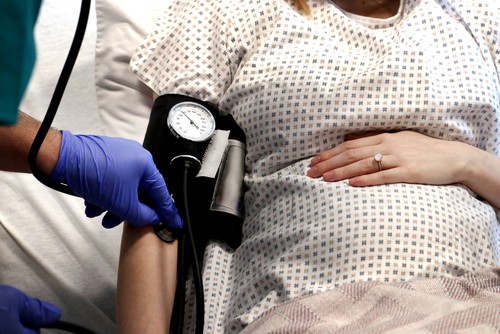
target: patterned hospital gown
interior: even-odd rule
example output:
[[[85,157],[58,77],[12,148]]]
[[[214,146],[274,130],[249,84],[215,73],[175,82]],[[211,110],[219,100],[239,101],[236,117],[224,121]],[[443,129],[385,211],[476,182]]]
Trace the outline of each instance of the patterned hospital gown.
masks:
[[[313,155],[342,143],[347,133],[410,130],[446,140],[461,141],[500,156],[500,86],[499,82],[500,52],[500,14],[498,1],[438,0],[409,0],[402,4],[397,16],[387,19],[369,19],[345,13],[328,0],[309,0],[311,17],[301,14],[286,0],[172,0],[132,59],[131,70],[158,94],[174,93],[188,95],[210,102],[223,113],[231,113],[246,133],[247,141],[244,241],[236,251],[214,241],[207,247],[204,260],[205,308],[205,330],[209,333],[231,333],[239,331],[266,310],[290,298],[334,288],[343,283],[372,280],[391,282],[415,278],[457,275],[484,267],[500,265],[500,231],[497,211],[463,185],[392,184],[359,188],[349,186],[345,181],[331,182],[307,177],[308,164]]]

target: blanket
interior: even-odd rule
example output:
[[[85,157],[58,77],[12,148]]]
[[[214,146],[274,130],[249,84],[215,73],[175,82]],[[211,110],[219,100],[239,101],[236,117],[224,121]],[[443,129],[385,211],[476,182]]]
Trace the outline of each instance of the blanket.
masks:
[[[473,273],[467,273],[459,277],[446,277],[388,284],[380,282],[362,282],[343,285],[336,289],[295,299],[275,307],[248,326],[242,333],[275,333],[418,333],[500,333],[500,268],[489,268]]]

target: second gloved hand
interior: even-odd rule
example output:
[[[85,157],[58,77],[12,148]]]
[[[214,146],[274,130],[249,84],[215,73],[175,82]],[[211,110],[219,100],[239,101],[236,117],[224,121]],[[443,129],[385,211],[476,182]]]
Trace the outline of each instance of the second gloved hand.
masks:
[[[61,310],[56,306],[49,303],[29,296],[14,287],[6,285],[0,285],[0,334],[16,334],[39,333],[39,328],[42,326],[50,325],[58,321],[61,316]]]
[[[66,184],[78,195],[85,199],[86,208],[86,216],[95,217],[107,211],[102,223],[104,227],[111,228],[126,220],[134,226],[141,226],[158,224],[162,222],[172,228],[182,228],[182,221],[168,191],[164,180],[154,163],[151,154],[138,143],[134,141],[125,139],[100,136],[75,135],[63,130],[62,143],[58,162],[51,176],[55,180]],[[139,201],[139,191],[143,192],[151,201],[153,208]]]

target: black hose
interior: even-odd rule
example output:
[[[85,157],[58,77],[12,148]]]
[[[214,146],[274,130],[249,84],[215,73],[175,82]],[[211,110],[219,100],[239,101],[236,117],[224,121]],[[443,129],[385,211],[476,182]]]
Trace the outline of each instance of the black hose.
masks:
[[[60,320],[53,324],[45,326],[43,326],[43,328],[52,329],[57,329],[76,334],[97,334],[97,333],[84,327],[75,324]]]
[[[68,186],[55,182],[38,168],[36,161],[38,153],[45,138],[50,128],[58,108],[79,52],[85,33],[90,11],[91,4],[91,0],[82,0],[79,17],[72,43],[52,97],[47,111],[28,154],[28,160],[32,173],[40,182],[49,187],[67,194],[75,195]],[[42,327],[44,328],[61,330],[77,334],[97,334],[95,332],[79,325],[60,320],[53,324]]]
[[[38,153],[55,117],[58,108],[79,52],[85,33],[90,11],[91,0],[82,0],[81,8],[76,30],[74,35],[73,40],[54,92],[49,105],[48,109],[30,149],[28,156],[28,162],[33,175],[42,183],[46,186],[64,193],[76,196],[72,190],[67,186],[54,181],[42,171],[38,167],[36,162]]]
[[[185,219],[185,225],[187,231],[188,241],[192,255],[192,263],[191,267],[193,272],[193,279],[195,288],[196,300],[196,328],[195,333],[199,334],[203,333],[204,321],[204,295],[202,277],[196,250],[195,242],[190,219],[190,213],[188,204],[189,200],[188,191],[188,182],[191,164],[189,162],[185,162],[185,166],[183,176],[183,199]],[[184,288],[182,285],[180,288]]]
[[[179,238],[178,245],[178,254],[177,277],[177,283],[174,301],[174,305],[172,315],[171,326],[172,330],[172,334],[182,334],[184,320],[186,279],[186,269],[187,265],[186,260],[185,247],[186,237],[183,232]]]

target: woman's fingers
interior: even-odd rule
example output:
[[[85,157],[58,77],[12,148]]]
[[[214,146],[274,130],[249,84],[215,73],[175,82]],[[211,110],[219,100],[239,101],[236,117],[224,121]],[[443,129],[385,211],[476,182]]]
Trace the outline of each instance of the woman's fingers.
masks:
[[[311,167],[316,165],[329,159],[337,156],[343,153],[351,154],[350,158],[353,159],[357,157],[357,149],[359,149],[378,145],[382,143],[384,134],[365,133],[357,135],[354,134],[346,136],[346,141],[339,145],[331,149],[322,152],[315,156],[311,161]]]
[[[351,148],[347,150],[340,150],[335,154],[328,153],[327,155],[321,155],[315,163],[311,162],[311,168],[308,170],[307,175],[314,178],[320,177],[322,176],[331,179],[338,179],[337,177],[333,177],[333,174],[338,174],[344,176],[344,177],[348,175],[353,176],[360,175],[360,173],[372,173],[378,171],[380,166],[384,165],[385,161],[380,161],[380,165],[374,158],[376,154],[382,154],[385,152],[379,152],[377,146],[360,146],[362,147]]]
[[[330,181],[330,182],[357,177],[363,175],[369,175],[391,169],[395,166],[396,157],[389,155],[387,156],[380,154],[380,161],[375,160],[376,155],[371,156],[357,161],[344,166],[329,170],[322,174],[325,181]]]
[[[356,187],[373,186],[400,182],[404,182],[401,180],[401,173],[398,168],[392,168],[384,170],[375,173],[362,175],[354,177],[348,179],[349,185]]]
[[[322,177],[326,181],[334,182],[347,179],[354,186],[386,184],[400,182],[430,184],[447,184],[459,182],[463,179],[464,168],[469,160],[468,156],[475,152],[470,146],[462,143],[433,138],[416,132],[408,131],[402,131],[395,133],[376,134],[370,137],[358,136],[354,139],[347,141],[332,149],[318,154],[311,162],[311,167],[307,172],[308,176],[316,178]]]

